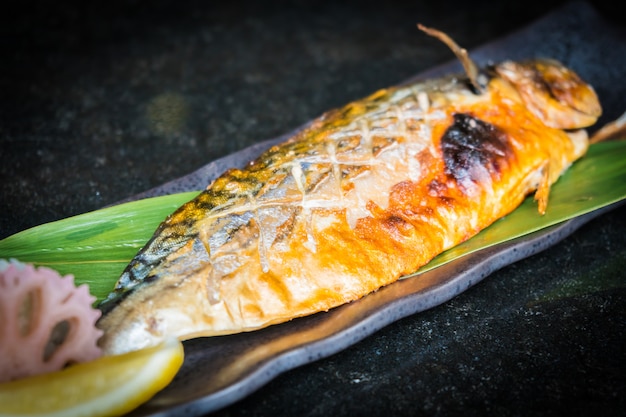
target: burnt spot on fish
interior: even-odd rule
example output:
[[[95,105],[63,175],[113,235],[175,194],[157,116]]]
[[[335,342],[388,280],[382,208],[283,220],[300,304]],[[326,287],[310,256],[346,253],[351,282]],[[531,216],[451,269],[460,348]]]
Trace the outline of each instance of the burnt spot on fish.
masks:
[[[511,151],[506,134],[495,126],[468,114],[459,113],[454,115],[454,121],[441,138],[441,145],[446,175],[450,176],[465,189],[473,183],[482,183],[497,178],[506,164],[506,157]]]
[[[442,182],[435,179],[428,183],[427,187],[429,196],[440,196],[444,194],[447,189],[447,188],[446,184],[442,183]]]
[[[385,230],[387,230],[391,236],[398,238],[406,234],[408,230],[412,229],[412,225],[403,218],[396,214],[391,214],[385,219],[384,219],[382,224]]]

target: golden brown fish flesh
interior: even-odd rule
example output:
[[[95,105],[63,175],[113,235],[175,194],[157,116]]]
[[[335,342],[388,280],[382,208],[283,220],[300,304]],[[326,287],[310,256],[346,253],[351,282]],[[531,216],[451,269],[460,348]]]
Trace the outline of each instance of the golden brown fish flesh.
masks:
[[[114,291],[101,305],[104,314],[97,325],[105,331],[100,343],[106,353],[119,353],[151,345],[169,336],[188,338],[248,331],[327,310],[362,297],[420,268],[441,252],[463,242],[516,208],[529,193],[535,192],[540,216],[547,208],[549,189],[567,167],[586,152],[588,141],[584,128],[596,122],[602,110],[593,89],[557,61],[502,62],[479,71],[461,48],[439,31],[420,27],[448,44],[462,61],[467,73],[381,90],[368,97],[324,114],[284,143],[271,148],[244,168],[227,171],[197,196],[168,217],[124,271]]]

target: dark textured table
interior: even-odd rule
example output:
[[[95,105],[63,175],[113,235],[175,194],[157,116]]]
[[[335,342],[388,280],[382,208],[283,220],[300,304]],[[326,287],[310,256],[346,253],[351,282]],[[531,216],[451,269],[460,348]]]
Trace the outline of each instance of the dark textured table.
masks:
[[[27,2],[21,10],[3,15],[0,118],[0,239],[32,226],[100,208],[184,175],[219,157],[289,131],[323,112],[451,59],[450,52],[419,33],[414,26],[418,21],[444,30],[469,50],[506,34],[566,3],[561,1],[525,2],[525,6],[483,1],[464,2],[384,1],[372,2],[219,2],[115,1],[96,5],[85,2]],[[473,288],[441,306],[398,321],[345,351],[283,374],[243,400],[216,412],[215,416],[432,415],[556,416],[625,415],[626,406],[626,226],[626,209],[621,207],[597,218],[558,245],[497,272]],[[617,7],[603,2],[594,6],[607,21],[617,22]]]

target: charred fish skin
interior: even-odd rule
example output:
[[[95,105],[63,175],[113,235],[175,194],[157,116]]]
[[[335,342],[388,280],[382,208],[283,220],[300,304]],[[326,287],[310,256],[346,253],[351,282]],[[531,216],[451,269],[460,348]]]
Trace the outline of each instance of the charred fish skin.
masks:
[[[546,210],[550,186],[570,164],[587,151],[587,137],[583,134],[570,134],[569,130],[586,128],[598,118],[601,110],[593,89],[556,61],[531,61],[523,63],[504,62],[477,73],[484,77],[479,83],[470,76],[457,75],[378,91],[371,96],[325,114],[288,141],[267,151],[244,169],[227,171],[199,195],[169,216],[124,271],[114,291],[100,307],[106,312],[98,323],[105,333],[100,344],[107,353],[119,353],[150,345],[170,336],[187,338],[247,331],[322,311],[353,301],[418,269],[442,251],[464,241],[517,207],[528,194],[536,190],[540,213]]]

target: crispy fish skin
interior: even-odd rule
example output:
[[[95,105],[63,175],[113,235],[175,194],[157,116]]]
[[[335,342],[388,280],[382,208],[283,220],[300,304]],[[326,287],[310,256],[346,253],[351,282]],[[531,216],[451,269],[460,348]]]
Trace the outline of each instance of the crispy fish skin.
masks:
[[[419,269],[438,254],[466,240],[516,208],[528,194],[535,192],[540,216],[546,210],[550,185],[587,150],[588,140],[584,129],[595,122],[602,111],[593,88],[557,61],[539,60],[520,63],[508,61],[486,68],[480,92],[463,74],[386,89],[323,115],[286,142],[272,148],[242,170],[230,170],[210,184],[204,192],[169,216],[127,267],[114,290],[101,306],[104,314],[97,325],[105,332],[99,343],[106,353],[119,353],[151,345],[172,334],[182,339],[248,331],[326,310],[360,298]]]

